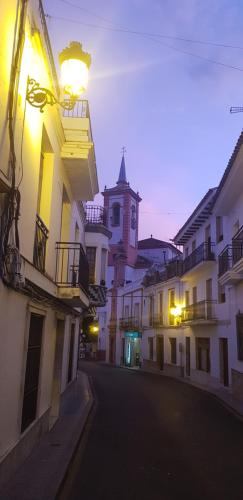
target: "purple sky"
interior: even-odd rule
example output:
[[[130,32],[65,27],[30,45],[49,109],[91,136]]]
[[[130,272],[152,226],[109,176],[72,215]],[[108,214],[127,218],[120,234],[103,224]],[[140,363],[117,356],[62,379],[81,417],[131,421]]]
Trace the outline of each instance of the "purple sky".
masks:
[[[140,193],[143,200],[140,205],[140,239],[152,235],[167,240],[173,237],[208,189],[217,186],[226,166],[242,128],[243,114],[229,114],[230,105],[243,105],[243,6],[242,0],[88,0],[44,0],[45,12],[51,16],[47,21],[55,56],[72,40],[81,41],[84,49],[92,55],[89,90],[85,97],[89,99],[98,170],[100,191],[116,184],[121,160],[121,148],[125,144],[127,177],[132,188]],[[237,49],[192,43],[163,38],[154,40],[150,37],[105,30],[97,26],[120,28],[238,46],[242,49]],[[168,45],[229,65],[239,67],[241,71],[214,64],[171,49]],[[102,203],[100,194],[95,201]],[[96,26],[86,26],[80,22]],[[57,18],[64,17],[65,21]]]

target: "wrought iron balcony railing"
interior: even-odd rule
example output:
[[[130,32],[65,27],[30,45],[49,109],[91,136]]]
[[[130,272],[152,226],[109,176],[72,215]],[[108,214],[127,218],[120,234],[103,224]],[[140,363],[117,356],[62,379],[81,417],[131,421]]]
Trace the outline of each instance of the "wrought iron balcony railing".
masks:
[[[141,327],[141,323],[138,317],[128,317],[126,318],[120,318],[119,321],[119,326],[120,330],[128,331],[139,330]]]
[[[92,205],[87,205],[85,210],[86,218],[86,223],[89,224],[100,224],[104,226],[107,226],[107,220],[106,211],[102,206]]]
[[[73,109],[69,110],[63,110],[63,117],[68,118],[90,118],[89,109],[89,105],[87,100],[77,100]]]
[[[82,289],[87,295],[89,291],[89,267],[87,259],[85,253],[81,244],[74,242],[56,242],[56,274],[55,281],[58,287],[78,287]]]
[[[153,284],[164,282],[168,280],[178,276],[178,277],[182,275],[183,269],[183,261],[181,260],[176,259],[168,262],[165,266],[165,268],[161,272],[157,270],[155,271],[150,275],[145,275],[144,279],[143,280],[143,284],[145,287],[149,286]]]
[[[204,242],[192,252],[189,256],[184,259],[183,264],[183,274],[187,272],[200,263],[204,261],[214,261],[215,259],[215,255],[213,251],[213,249],[215,245],[214,243],[208,243]]]
[[[233,261],[232,254],[232,247],[231,245],[227,245],[219,255],[218,258],[218,273],[219,277],[225,274],[232,266]]]
[[[46,247],[49,232],[47,228],[42,220],[37,213],[36,218],[35,238],[34,242],[33,263],[36,268],[43,273],[44,273],[45,269]]]
[[[190,321],[203,320],[215,320],[216,318],[215,313],[215,309],[214,304],[215,306],[216,301],[210,300],[203,300],[193,304],[189,305],[183,308],[182,311],[182,322]]]
[[[232,244],[227,245],[220,254],[218,258],[218,271],[219,277],[226,273],[229,270],[243,257],[243,225],[232,239]]]

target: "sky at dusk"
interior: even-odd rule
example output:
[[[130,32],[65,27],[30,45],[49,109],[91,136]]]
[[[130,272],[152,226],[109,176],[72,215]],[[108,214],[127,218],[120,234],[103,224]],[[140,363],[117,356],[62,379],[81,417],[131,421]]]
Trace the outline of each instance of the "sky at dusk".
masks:
[[[242,128],[243,113],[229,114],[230,106],[243,105],[243,4],[241,0],[88,0],[43,0],[50,37],[56,61],[58,53],[73,40],[80,41],[92,57],[89,88],[85,97],[89,99],[93,135],[95,146],[100,190],[114,186],[117,180],[120,166],[122,145],[126,147],[126,161],[127,177],[131,187],[141,194],[139,238],[144,238],[152,235],[157,238],[168,240],[174,236],[209,188],[217,186],[226,166]],[[218,44],[222,46],[182,41],[177,38]],[[118,30],[144,32],[144,34],[127,33]],[[102,196],[98,195],[95,202],[102,204]],[[222,64],[213,64],[203,58],[215,61]],[[158,37],[159,33],[173,38]],[[230,48],[225,45],[239,47]]]

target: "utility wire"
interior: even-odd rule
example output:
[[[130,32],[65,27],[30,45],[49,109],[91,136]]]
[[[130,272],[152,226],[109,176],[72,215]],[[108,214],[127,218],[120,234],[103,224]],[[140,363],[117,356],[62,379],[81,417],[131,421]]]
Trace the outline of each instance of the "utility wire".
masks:
[[[93,28],[97,29],[101,29],[115,32],[119,32],[132,34],[140,36],[145,37],[170,49],[183,54],[188,55],[201,60],[227,68],[242,72],[243,72],[243,68],[242,68],[225,63],[193,53],[189,51],[175,47],[155,38],[157,35],[144,32],[135,31],[131,30],[117,28],[113,28],[97,25],[90,23],[86,23],[78,20],[57,16],[53,16],[47,13],[46,17],[51,19],[68,22]],[[233,46],[230,47],[233,48]]]
[[[243,50],[243,46],[240,46],[210,41],[193,39],[189,38],[179,37],[171,35],[167,35],[162,33],[154,33],[131,30],[127,28],[117,24],[112,21],[86,9],[67,0],[58,0],[65,4],[87,13],[88,14],[114,26],[114,28],[96,26],[102,29],[112,30],[141,35],[152,37],[156,37],[163,38],[197,44],[214,46],[218,47],[236,49]]]

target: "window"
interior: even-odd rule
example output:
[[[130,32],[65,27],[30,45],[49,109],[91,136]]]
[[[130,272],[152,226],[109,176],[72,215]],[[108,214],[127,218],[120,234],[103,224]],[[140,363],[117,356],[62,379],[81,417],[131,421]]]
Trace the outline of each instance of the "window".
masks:
[[[176,364],[177,359],[176,344],[176,338],[170,338],[169,341],[170,339],[171,353],[171,363]]]
[[[221,303],[225,303],[226,301],[225,286],[223,285],[218,284],[218,302]]]
[[[216,219],[216,242],[218,243],[223,240],[223,218],[221,216],[217,216]]]
[[[193,240],[192,243],[192,253],[196,248],[196,240]]]
[[[189,254],[189,250],[187,246],[185,249],[185,258],[187,258]]]
[[[136,229],[136,209],[134,205],[132,205],[131,210],[131,229]]]
[[[195,285],[192,289],[192,303],[195,304],[197,303],[197,288]]]
[[[154,311],[154,297],[151,295],[149,298],[149,326],[152,326],[153,325]]]
[[[128,319],[129,317],[129,305],[125,305],[124,312],[124,317]]]
[[[237,342],[238,358],[239,361],[243,361],[243,314],[238,314],[236,317],[237,338]]]
[[[106,269],[107,255],[107,251],[106,249],[102,249],[101,254],[101,276],[100,274],[101,283],[99,284],[103,284],[103,282],[105,287],[106,277]]]
[[[202,338],[198,337],[197,339],[196,337],[196,365],[197,369],[202,371],[209,372],[210,372],[210,339],[208,338]]]
[[[139,303],[135,303],[134,306],[134,318],[137,320],[139,320]]]
[[[95,282],[95,272],[96,254],[96,248],[94,247],[86,247],[86,254],[89,266],[89,282],[90,284],[94,284]]]
[[[189,290],[185,291],[185,305],[186,307],[189,306],[190,301],[190,297]]]
[[[112,225],[115,226],[119,226],[120,224],[120,204],[118,203],[114,203],[112,207]]]
[[[149,353],[149,360],[153,360],[153,337],[148,337],[148,341]]]
[[[170,289],[169,291],[168,289],[169,301],[169,325],[174,325],[175,323],[175,316],[171,314],[171,308],[175,307],[175,291],[174,289]]]
[[[35,420],[36,416],[39,381],[40,363],[41,354],[42,336],[44,317],[31,312],[29,331],[28,347],[27,354],[25,374],[24,391],[22,415],[21,432],[22,432]]]

